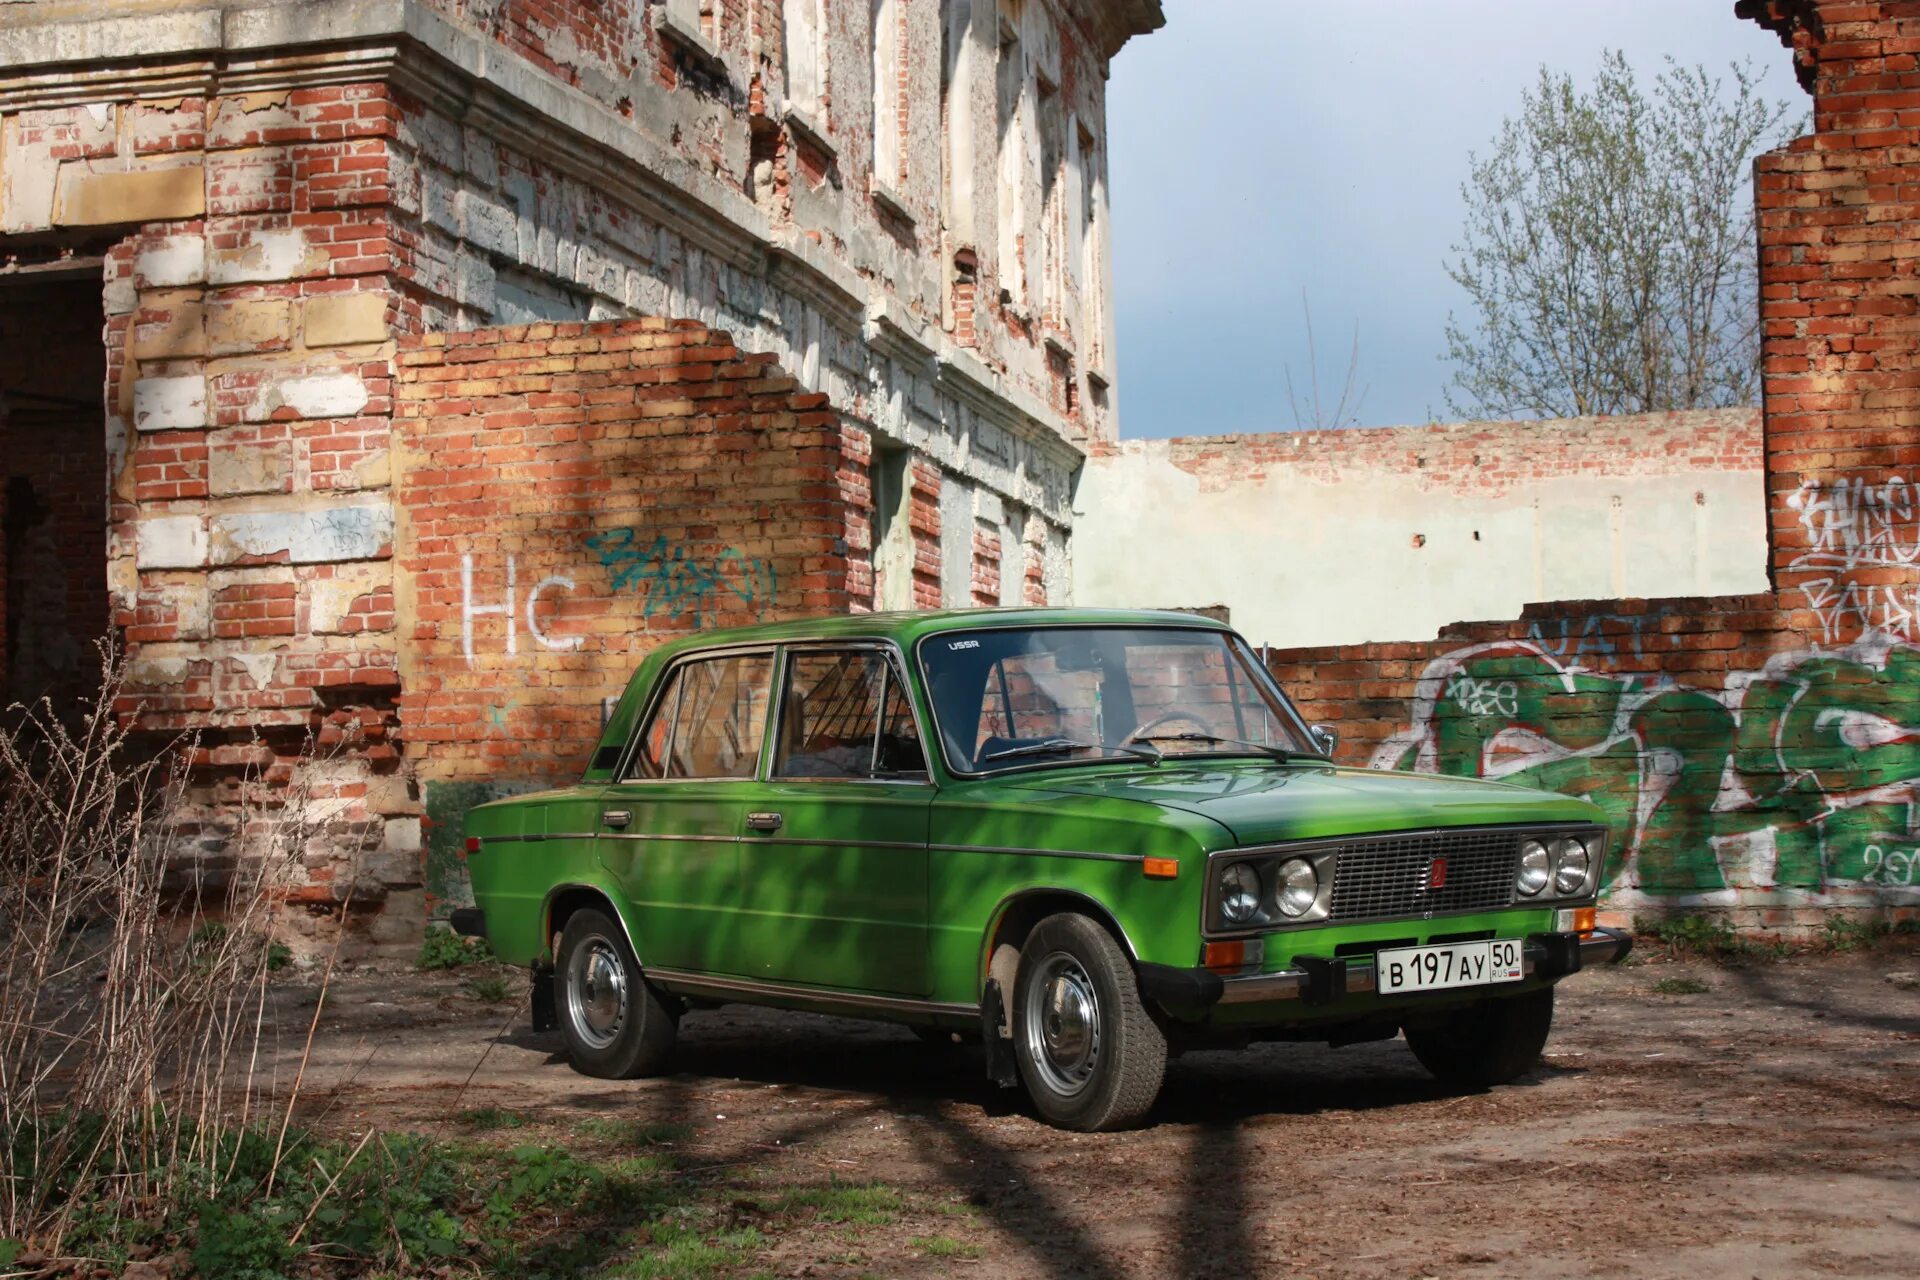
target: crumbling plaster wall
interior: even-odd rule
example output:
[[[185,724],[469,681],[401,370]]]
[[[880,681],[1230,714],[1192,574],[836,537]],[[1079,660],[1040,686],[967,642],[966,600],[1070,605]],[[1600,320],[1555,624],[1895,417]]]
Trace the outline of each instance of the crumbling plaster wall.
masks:
[[[1255,641],[1290,647],[1429,637],[1460,617],[1508,617],[1532,601],[1750,592],[1766,587],[1765,493],[1758,410],[1729,410],[1629,417],[1138,440],[1098,448],[1088,462],[1076,499],[1074,598],[1084,605],[1228,605],[1234,625]]]

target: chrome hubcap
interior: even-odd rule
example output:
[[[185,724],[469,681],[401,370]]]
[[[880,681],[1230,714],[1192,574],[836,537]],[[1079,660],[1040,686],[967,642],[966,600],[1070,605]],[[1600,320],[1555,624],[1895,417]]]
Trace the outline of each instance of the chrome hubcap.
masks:
[[[1030,987],[1023,1020],[1027,1055],[1053,1092],[1072,1096],[1087,1087],[1097,1067],[1101,1048],[1100,1012],[1094,984],[1079,961],[1065,952],[1055,952],[1042,959]]]
[[[569,962],[566,986],[566,1006],[571,1027],[580,1040],[592,1048],[603,1049],[615,1041],[625,1021],[628,1005],[627,972],[621,957],[611,942],[595,935],[576,949]]]

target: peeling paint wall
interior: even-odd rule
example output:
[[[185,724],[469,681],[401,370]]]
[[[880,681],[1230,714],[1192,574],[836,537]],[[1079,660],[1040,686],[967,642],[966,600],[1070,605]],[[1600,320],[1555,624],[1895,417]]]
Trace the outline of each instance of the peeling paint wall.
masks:
[[[1123,606],[1227,605],[1234,624],[1254,641],[1292,647],[1431,637],[1457,618],[1512,616],[1530,601],[1736,593],[1765,589],[1767,552],[1760,414],[1755,409],[1631,417],[1123,441],[1090,457],[1076,496],[1074,595],[1079,604]]]

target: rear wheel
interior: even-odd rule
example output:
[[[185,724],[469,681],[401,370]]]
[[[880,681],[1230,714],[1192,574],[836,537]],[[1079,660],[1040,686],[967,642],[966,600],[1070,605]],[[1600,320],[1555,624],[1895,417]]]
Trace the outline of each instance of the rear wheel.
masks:
[[[1012,1012],[1013,1046],[1021,1077],[1041,1116],[1063,1127],[1084,1131],[1116,1130],[1139,1122],[1158,1096],[1169,1056],[1164,1035],[1141,1003],[1136,976],[1124,952],[1107,931],[1083,915],[1061,914],[1042,919],[1022,945]]]
[[[554,979],[558,1019],[575,1069],[586,1075],[602,1078],[631,1078],[658,1073],[669,1056],[677,1034],[676,1018],[646,982],[622,928],[606,913],[597,909],[581,909],[569,917],[561,936]]]
[[[1479,1088],[1510,1082],[1538,1064],[1552,1024],[1555,990],[1551,986],[1521,995],[1485,1001],[1449,1015],[1442,1021],[1424,1026],[1408,1026],[1404,1034],[1417,1059],[1439,1080],[1454,1087]]]

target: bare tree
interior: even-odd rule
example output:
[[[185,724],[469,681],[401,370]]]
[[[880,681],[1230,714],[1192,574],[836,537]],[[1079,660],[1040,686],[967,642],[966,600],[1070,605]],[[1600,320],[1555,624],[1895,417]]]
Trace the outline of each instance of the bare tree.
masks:
[[[1359,360],[1358,323],[1354,327],[1348,365],[1338,400],[1330,406],[1324,405],[1321,390],[1316,340],[1310,304],[1303,288],[1302,303],[1308,348],[1309,386],[1305,399],[1296,394],[1291,363],[1282,366],[1295,430],[1326,430],[1357,426],[1369,386],[1360,386],[1356,394]]]
[[[1750,172],[1753,157],[1802,129],[1804,116],[1785,101],[1767,101],[1750,63],[1732,64],[1730,84],[1701,67],[1681,68],[1670,57],[1651,94],[1643,93],[1623,53],[1609,50],[1591,87],[1579,92],[1569,76],[1542,67],[1537,85],[1524,93],[1520,114],[1505,120],[1489,155],[1472,155],[1471,176],[1461,189],[1468,213],[1447,273],[1467,292],[1475,315],[1469,324],[1450,315],[1445,334],[1454,375],[1445,397],[1451,412],[1464,417],[1550,417],[1643,412],[1753,403],[1758,391],[1757,263]]]

